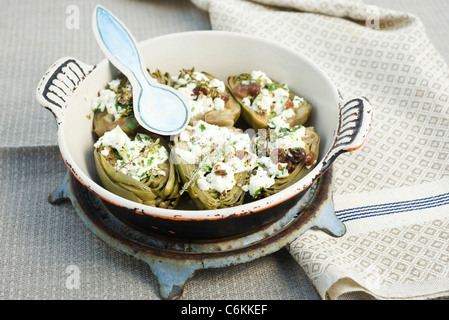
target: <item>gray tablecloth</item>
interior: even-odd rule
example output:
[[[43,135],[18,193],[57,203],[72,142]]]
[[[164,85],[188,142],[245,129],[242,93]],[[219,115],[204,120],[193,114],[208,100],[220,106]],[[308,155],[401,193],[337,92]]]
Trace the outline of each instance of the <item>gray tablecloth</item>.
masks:
[[[51,113],[40,107],[34,97],[36,85],[47,68],[60,57],[72,56],[92,65],[104,58],[92,35],[90,21],[95,2],[84,0],[67,1],[57,0],[5,0],[0,15],[0,80],[3,96],[0,100],[0,182],[0,299],[159,299],[157,280],[145,263],[113,249],[91,233],[75,213],[69,202],[54,206],[47,203],[47,197],[63,179],[67,171],[59,154],[56,137],[56,125]],[[285,249],[252,262],[224,268],[201,270],[187,282],[182,299],[321,299],[314,287],[298,264]],[[119,15],[139,40],[180,31],[210,29],[209,15],[186,0],[156,1],[104,0],[102,4]],[[416,14],[423,20],[430,38],[446,60],[449,61],[449,40],[445,35],[449,22],[446,14],[449,4],[440,0],[423,1],[411,0],[374,0],[370,3]],[[69,266],[76,266],[80,274],[79,289],[68,286]],[[79,9],[79,21],[69,20],[75,11]]]

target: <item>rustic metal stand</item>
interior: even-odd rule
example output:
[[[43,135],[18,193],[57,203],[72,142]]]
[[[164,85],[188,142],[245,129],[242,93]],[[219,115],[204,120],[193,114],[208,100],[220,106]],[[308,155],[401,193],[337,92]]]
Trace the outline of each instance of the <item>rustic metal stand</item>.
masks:
[[[345,226],[336,218],[332,198],[333,173],[331,167],[323,176],[308,189],[304,197],[285,215],[277,221],[254,232],[229,238],[204,241],[197,241],[167,238],[155,235],[147,234],[134,229],[118,219],[105,206],[102,200],[96,196],[82,185],[68,172],[60,186],[49,196],[49,203],[56,204],[70,199],[75,210],[81,219],[92,232],[108,244],[115,248],[147,263],[159,282],[160,295],[162,299],[176,299],[181,297],[186,281],[192,277],[197,270],[209,268],[219,268],[247,262],[273,253],[286,246],[310,228],[318,228],[336,237],[342,236],[345,232]]]

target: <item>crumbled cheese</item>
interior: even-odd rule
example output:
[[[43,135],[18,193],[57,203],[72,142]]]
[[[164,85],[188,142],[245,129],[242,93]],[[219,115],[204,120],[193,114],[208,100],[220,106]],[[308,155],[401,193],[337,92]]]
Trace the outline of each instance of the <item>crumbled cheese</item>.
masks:
[[[112,90],[116,90],[120,84],[121,80],[119,79],[115,79],[111,81],[108,84],[108,88]]]
[[[203,95],[197,96],[193,91],[200,83],[203,88],[213,89],[219,94],[225,93],[225,86],[224,82],[216,78],[210,79],[203,73],[194,71],[192,74],[187,73],[182,77],[172,77],[172,80],[178,85],[182,85],[177,90],[182,93],[188,102],[192,117],[199,115],[201,115],[213,110],[224,110],[225,105],[225,101],[219,97],[212,98],[210,95]]]
[[[144,134],[137,134],[135,139],[131,140],[118,125],[117,127],[110,131],[105,133],[94,145],[95,148],[104,147],[101,153],[106,157],[115,149],[122,159],[117,159],[115,166],[116,170],[128,175],[139,181],[148,177],[153,178],[159,175],[165,175],[165,172],[158,167],[168,160],[168,152],[164,147]]]
[[[180,141],[186,142],[189,150],[174,148],[174,150],[181,159],[189,164],[198,164],[196,183],[201,190],[214,190],[221,193],[225,193],[233,188],[236,184],[235,174],[252,170],[255,164],[255,158],[250,156],[251,139],[249,135],[244,133],[232,131],[227,128],[209,124],[203,121],[198,121],[195,125],[187,127],[185,131],[179,135]],[[237,157],[237,152],[245,152],[249,155],[242,160]]]
[[[92,110],[102,112],[106,109],[108,113],[114,116],[114,121],[118,120],[121,116],[125,109],[121,107],[118,103],[116,99],[116,92],[112,91],[117,88],[120,83],[120,79],[115,79],[108,83],[108,89],[104,89],[100,90],[98,96],[93,98],[91,102],[91,106]]]
[[[275,178],[288,177],[287,163],[275,162],[266,154],[258,155],[253,152],[251,137],[245,133],[237,133],[226,128],[209,124],[203,121],[199,121],[193,126],[189,126],[179,136],[179,140],[187,144],[188,150],[178,148],[174,148],[175,153],[187,164],[198,164],[198,169],[192,175],[196,184],[200,190],[214,190],[224,194],[236,185],[235,174],[242,172],[251,172],[256,168],[256,174],[250,174],[249,184],[241,186],[244,191],[248,191],[255,198],[262,189],[271,187],[275,182]],[[268,142],[268,155],[273,149],[281,148],[288,152],[288,148],[304,148],[306,143],[301,139],[306,136],[304,127],[299,126],[291,130],[287,129],[272,132],[271,138]],[[262,135],[256,140],[265,138]],[[238,158],[237,151],[241,152]]]
[[[230,164],[223,162],[217,162],[211,172],[205,177],[207,182],[209,183],[209,188],[215,190],[219,192],[223,192],[231,190],[236,184],[235,177],[236,172],[237,173],[241,171]],[[215,170],[222,170],[227,173],[223,175],[217,174]]]
[[[251,78],[261,84],[270,84],[274,82],[264,73],[265,72],[255,70],[251,72]]]
[[[289,175],[289,173],[287,169],[286,170],[287,164],[285,163],[275,163],[272,161],[270,157],[264,156],[262,157],[261,157],[257,160],[257,164],[266,171],[269,176],[279,178],[285,177]]]
[[[108,132],[107,132],[101,137],[100,137],[94,145],[95,148],[104,147],[110,147],[116,149],[117,151],[125,149],[127,144],[130,142],[130,139],[123,131],[118,125],[117,127]]]
[[[299,108],[304,102],[303,98],[296,96],[291,100],[293,105],[287,108],[286,104],[289,99],[289,89],[287,85],[273,82],[266,74],[261,71],[251,71],[251,80],[242,82],[246,84],[253,82],[259,83],[261,87],[260,93],[251,102],[251,99],[247,97],[241,100],[243,104],[258,113],[266,115],[269,117],[269,126],[273,128],[289,128],[287,121],[295,115],[294,109]]]
[[[290,126],[287,121],[296,114],[292,108],[291,108],[283,111],[278,114],[270,119],[270,127],[274,128],[278,130],[282,128],[289,128]]]
[[[220,80],[215,78],[216,79],[212,79],[209,83],[209,86],[215,88],[217,88],[217,91],[220,93],[224,93],[225,91],[225,86],[224,82]]]
[[[304,98],[296,96],[293,99],[294,108],[296,109],[297,108],[305,102]]]
[[[305,148],[305,143],[302,139],[306,137],[305,126],[299,126],[294,129],[290,131],[276,132],[275,144],[274,148],[281,148],[287,150],[289,148],[298,149]]]
[[[261,168],[259,168],[255,174],[251,176],[248,186],[246,186],[244,190],[246,189],[250,194],[251,196],[256,197],[259,195],[262,190],[262,189],[271,187],[275,182],[275,179],[267,173],[267,171]]]

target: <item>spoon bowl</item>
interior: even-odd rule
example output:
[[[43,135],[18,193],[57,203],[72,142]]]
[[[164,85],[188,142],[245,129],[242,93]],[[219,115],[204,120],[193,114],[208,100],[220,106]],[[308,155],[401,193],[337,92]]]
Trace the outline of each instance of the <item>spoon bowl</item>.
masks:
[[[188,125],[190,117],[188,105],[180,93],[171,87],[166,85],[160,84],[150,76],[144,63],[135,39],[122,22],[103,7],[98,5],[94,10],[93,21],[93,32],[100,47],[110,62],[128,78],[132,87],[133,95],[133,103],[134,115],[141,126],[151,132],[166,136],[178,134]]]
[[[182,107],[185,105],[181,97],[177,94],[176,90],[168,86],[160,85],[153,83],[142,81],[137,84],[131,84],[133,88],[133,103],[134,115],[141,126],[154,133],[167,136],[176,134],[183,130],[189,122],[189,115],[186,108]]]

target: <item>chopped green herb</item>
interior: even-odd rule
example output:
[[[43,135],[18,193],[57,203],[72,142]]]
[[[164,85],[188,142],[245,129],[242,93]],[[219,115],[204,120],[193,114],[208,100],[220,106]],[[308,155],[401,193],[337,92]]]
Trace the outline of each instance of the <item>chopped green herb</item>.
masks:
[[[122,157],[121,156],[116,149],[112,149],[112,153],[115,158],[119,160],[122,160]]]
[[[135,121],[136,120],[132,119],[128,122],[127,127],[132,130],[135,129],[136,125]]]
[[[256,190],[254,194],[254,198],[258,197],[260,193],[261,193],[263,188],[261,186],[260,188]]]

